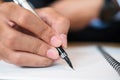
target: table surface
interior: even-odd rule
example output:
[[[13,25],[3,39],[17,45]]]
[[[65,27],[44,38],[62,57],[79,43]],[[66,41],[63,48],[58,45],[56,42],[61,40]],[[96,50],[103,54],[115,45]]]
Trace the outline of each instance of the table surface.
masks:
[[[120,43],[102,43],[104,42],[100,43],[96,42],[97,43],[93,42],[72,42],[68,43],[68,49],[70,47],[83,46],[94,45],[98,45],[109,46],[120,47]],[[1,56],[0,59],[1,61]]]

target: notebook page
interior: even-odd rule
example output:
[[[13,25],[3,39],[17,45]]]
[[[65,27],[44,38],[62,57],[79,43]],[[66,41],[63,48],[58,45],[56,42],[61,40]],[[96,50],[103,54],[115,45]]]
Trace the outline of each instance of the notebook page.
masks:
[[[76,70],[72,70],[63,60],[60,60],[53,65],[53,66],[45,68],[22,68],[15,66],[11,64],[8,64],[3,61],[0,61],[0,79],[7,79],[24,80],[119,80],[120,78],[116,71],[114,70],[104,58],[96,47],[96,46],[92,45],[94,46],[88,46],[72,47],[68,49],[67,48],[67,52],[72,62],[75,69]],[[119,57],[120,59],[120,54],[118,54],[115,52],[119,52],[119,48],[109,47],[105,47],[107,51],[113,51],[115,51],[114,52],[118,59]]]

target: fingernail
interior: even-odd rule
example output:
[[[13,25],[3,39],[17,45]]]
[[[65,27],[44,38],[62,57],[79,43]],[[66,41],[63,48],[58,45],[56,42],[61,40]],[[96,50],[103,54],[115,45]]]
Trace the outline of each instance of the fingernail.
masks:
[[[60,36],[62,40],[63,44],[63,47],[66,48],[67,48],[67,35],[63,34],[60,35]]]
[[[60,57],[59,56],[57,49],[53,48],[52,48],[48,50],[47,53],[47,57],[48,57],[52,59],[56,60]]]
[[[62,41],[60,40],[58,36],[53,36],[51,39],[51,44],[55,47],[59,47],[62,43]]]

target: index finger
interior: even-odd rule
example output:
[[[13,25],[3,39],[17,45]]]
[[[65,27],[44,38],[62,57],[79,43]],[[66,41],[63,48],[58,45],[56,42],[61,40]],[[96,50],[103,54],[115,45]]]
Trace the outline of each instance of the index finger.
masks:
[[[6,7],[6,10],[9,10],[7,11],[11,10],[10,14],[9,12],[6,13],[8,14],[6,14],[10,21],[12,21],[18,25],[30,31],[36,35],[36,36],[49,44],[50,44],[55,47],[59,47],[62,43],[59,36],[57,34],[52,28],[39,18],[31,12],[19,6],[14,3],[7,3],[9,4],[5,3],[7,4],[3,7]]]
[[[0,55],[0,61],[2,59]]]

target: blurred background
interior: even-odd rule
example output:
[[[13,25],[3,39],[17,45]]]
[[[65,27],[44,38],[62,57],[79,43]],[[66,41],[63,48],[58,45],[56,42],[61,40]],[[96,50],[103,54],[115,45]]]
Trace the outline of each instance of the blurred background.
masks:
[[[87,27],[81,30],[77,31],[70,31],[68,35],[68,40],[69,42],[73,41],[90,42],[120,42],[120,13],[118,9],[117,13],[116,11],[114,16],[111,14],[115,11],[115,10],[111,8],[112,9],[108,9],[106,8],[111,7],[111,5],[108,6],[109,5],[106,5],[107,4],[112,0],[106,0],[105,8],[104,6],[105,10],[104,8],[103,11],[104,15],[100,15],[100,17],[98,18],[92,19],[88,25],[87,26]],[[47,6],[54,2],[56,0],[29,0],[31,4],[32,3],[35,7],[36,8],[38,8]],[[113,16],[108,20],[107,19],[109,16],[108,15],[112,16],[111,15]],[[4,0],[7,1],[12,1],[10,0]],[[112,6],[113,7],[113,4]]]

